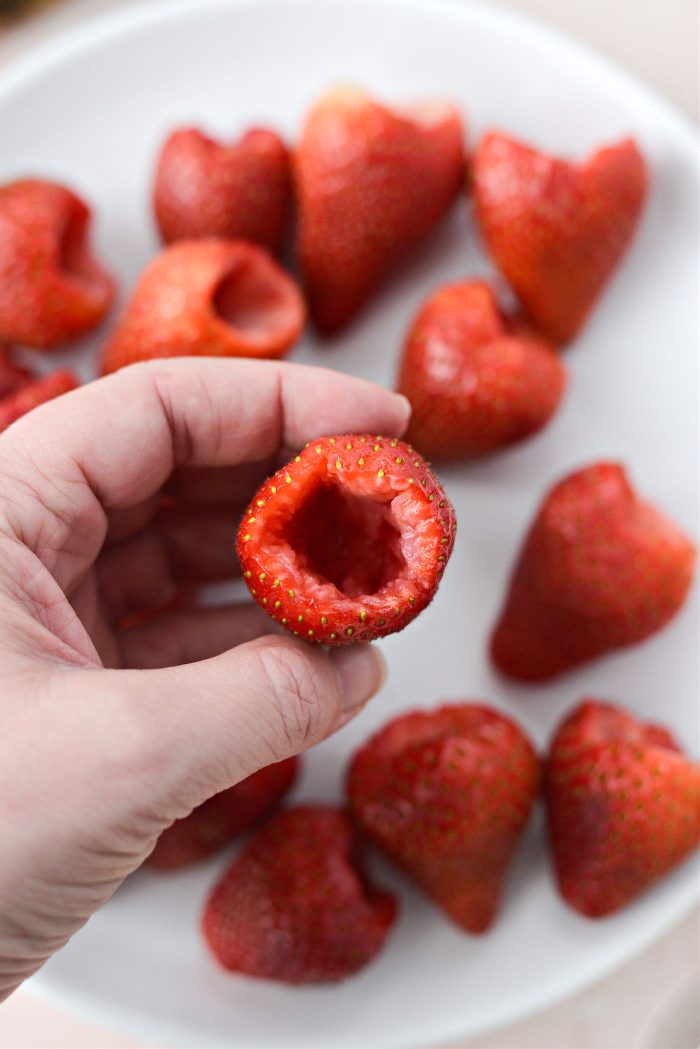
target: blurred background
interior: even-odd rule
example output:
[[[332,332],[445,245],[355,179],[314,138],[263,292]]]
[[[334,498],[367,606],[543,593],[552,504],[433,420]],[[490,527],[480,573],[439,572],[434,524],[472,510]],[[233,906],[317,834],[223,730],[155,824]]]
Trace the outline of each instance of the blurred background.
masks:
[[[700,1032],[693,1029],[700,990],[700,913],[697,909],[649,949],[587,990],[539,1014],[474,1041],[454,1043],[451,1049],[626,1049],[641,1047],[664,1049],[698,1049]],[[700,115],[700,3],[696,0],[481,0],[518,10],[559,28],[598,49],[653,87],[697,126]],[[0,1008],[0,1047],[27,1047],[125,1049],[143,1044],[69,1015],[39,1000],[30,991],[21,991]],[[122,6],[134,6],[149,0],[0,0],[0,67],[4,67],[36,45],[101,11]]]

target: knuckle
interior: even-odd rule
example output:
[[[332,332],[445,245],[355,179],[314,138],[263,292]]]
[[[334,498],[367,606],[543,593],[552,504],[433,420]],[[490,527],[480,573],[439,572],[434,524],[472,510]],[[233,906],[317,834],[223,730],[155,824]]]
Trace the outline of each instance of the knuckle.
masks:
[[[282,756],[302,750],[321,739],[330,731],[338,712],[338,694],[324,665],[325,656],[318,652],[305,651],[303,644],[282,638],[267,638],[265,645],[256,649],[262,679],[269,688],[268,701],[277,726],[277,748]]]

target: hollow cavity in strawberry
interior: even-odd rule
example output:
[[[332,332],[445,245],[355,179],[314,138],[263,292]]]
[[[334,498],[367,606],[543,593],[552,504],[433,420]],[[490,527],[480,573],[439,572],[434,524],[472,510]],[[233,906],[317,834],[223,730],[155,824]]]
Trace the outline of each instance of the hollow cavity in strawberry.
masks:
[[[299,637],[318,643],[337,644],[371,640],[401,630],[432,600],[452,550],[456,527],[454,511],[444,491],[424,460],[406,442],[364,434],[318,438],[260,488],[245,514],[238,534],[238,551],[245,580],[254,598],[276,621]]]
[[[265,250],[252,244],[238,240],[203,239],[178,242],[161,252],[143,272],[130,302],[106,349],[102,365],[103,373],[111,372],[139,360],[187,355],[269,358],[282,356],[299,337],[305,321],[305,305],[296,284]]]

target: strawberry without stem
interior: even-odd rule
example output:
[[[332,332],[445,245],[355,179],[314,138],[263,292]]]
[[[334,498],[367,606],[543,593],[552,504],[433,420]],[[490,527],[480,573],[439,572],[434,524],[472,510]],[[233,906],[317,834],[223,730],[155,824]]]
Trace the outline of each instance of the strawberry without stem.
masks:
[[[193,127],[174,131],[165,142],[158,160],[154,189],[154,205],[157,222],[164,242],[204,237],[234,238],[255,242],[277,255],[281,250],[290,202],[291,190],[288,152],[278,135],[266,129],[252,129],[233,145],[223,145]]]
[[[0,187],[0,340],[39,348],[48,349],[82,335],[100,322],[111,304],[115,289],[114,281],[93,256],[88,241],[90,211],[82,200],[65,187],[42,180],[26,179]]]
[[[499,311],[492,288],[486,282],[477,280],[442,287],[423,305],[410,330],[405,345],[397,388],[411,401],[412,413],[407,438],[429,458],[443,461],[486,454],[531,435],[545,425],[558,406],[565,384],[565,372],[552,347]]]
[[[223,967],[239,973],[294,984],[330,982],[346,978],[368,963],[379,951],[396,916],[396,902],[391,895],[372,886],[362,870],[353,829],[344,814],[328,806],[303,806],[278,814],[253,836],[242,856],[235,861],[211,893],[204,910],[203,931],[211,951]]]
[[[304,303],[295,283],[263,249],[242,241],[205,239],[178,242],[160,253],[142,273],[131,300],[105,351],[102,368],[104,374],[141,360],[188,355],[274,358],[283,355],[299,337],[305,321]]]
[[[412,878],[458,925],[473,933],[483,932],[492,924],[500,906],[505,880],[538,790],[539,764],[532,745],[516,724],[493,709],[476,703],[442,706],[434,711],[405,713],[390,722],[355,754],[348,773],[347,792],[353,818],[370,839]]]
[[[613,649],[640,641],[662,628],[683,605],[692,579],[695,560],[695,546],[674,523],[636,496],[621,465],[602,461],[568,475],[547,494],[528,533],[518,559],[502,611],[491,638],[491,657],[505,674],[525,680],[544,680]]]
[[[253,596],[277,622],[307,640],[331,645],[377,638],[402,629],[432,600],[453,547],[456,525],[453,508],[427,464],[405,442],[368,434],[318,438],[260,488],[243,517],[238,536],[238,551],[245,580]]]
[[[79,384],[77,377],[70,370],[62,370],[53,373],[46,377],[27,383],[8,395],[0,399],[0,432],[6,429],[15,421],[35,408],[44,403],[76,388]]]
[[[465,164],[462,122],[454,107],[444,104],[427,105],[400,113],[380,105],[359,89],[344,88],[327,92],[309,112],[296,150],[294,166],[299,213],[298,246],[312,317],[321,332],[332,333],[344,328],[386,278],[391,269],[408,255],[444,216],[462,186]]]
[[[198,807],[187,817],[177,820],[160,835],[153,851],[145,862],[145,866],[162,871],[176,870],[209,857],[227,845],[235,838],[249,829],[278,804],[291,788],[298,770],[299,761],[296,756],[264,768],[232,787],[217,794]]]
[[[589,917],[603,917],[624,907],[685,858],[700,844],[700,766],[685,757],[666,728],[637,721],[627,712],[611,704],[591,699],[583,701],[559,728],[552,742],[547,765],[546,794],[550,845],[560,893],[573,908]]]
[[[481,140],[474,158],[474,192],[478,222],[488,250],[536,324],[554,343],[563,344],[575,337],[631,241],[643,207],[647,190],[647,176],[644,161],[632,138],[595,153],[580,167],[537,151],[502,134],[490,133]]]

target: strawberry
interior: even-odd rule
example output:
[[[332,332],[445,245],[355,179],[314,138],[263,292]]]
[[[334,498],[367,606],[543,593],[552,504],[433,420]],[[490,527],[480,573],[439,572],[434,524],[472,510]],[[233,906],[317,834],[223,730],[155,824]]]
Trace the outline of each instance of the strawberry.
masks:
[[[274,817],[253,835],[246,849],[222,877],[207,900],[203,917],[203,935],[220,965],[237,973],[294,984],[331,982],[346,978],[367,964],[379,951],[396,916],[397,906],[393,896],[371,885],[361,865],[357,842],[347,816],[332,807],[307,805],[288,810]]]
[[[551,347],[533,335],[520,332],[517,321],[500,313],[491,287],[482,280],[447,285],[433,294],[422,307],[407,335],[397,388],[409,398],[413,410],[407,438],[430,459],[447,460],[483,455],[531,435],[545,425],[558,406],[565,384],[565,371]]]
[[[235,144],[223,145],[193,127],[173,132],[165,142],[158,159],[154,189],[154,205],[156,218],[163,240],[167,242],[205,237],[218,237],[254,241],[276,255],[281,251],[290,201],[289,157],[285,145],[273,131],[261,129],[250,130]]]
[[[160,253],[145,269],[122,318],[106,348],[102,365],[103,373],[111,372],[134,362],[151,358],[190,355],[268,358],[279,357],[298,339],[305,321],[304,303],[295,283],[263,249],[242,241],[203,239],[178,242]]]
[[[291,788],[298,770],[298,758],[293,757],[264,768],[234,786],[215,795],[194,810],[188,817],[177,820],[160,835],[153,851],[145,862],[146,866],[162,871],[172,871],[200,861],[217,852],[255,824],[278,804]]]
[[[50,400],[74,389],[79,385],[79,381],[73,372],[66,370],[59,370],[43,378],[31,381],[0,399],[0,432],[8,428],[11,424],[34,408]]]
[[[0,345],[0,399],[15,391],[19,387],[32,381],[34,377],[32,372],[16,363],[12,358],[10,348],[6,346]]]
[[[554,735],[547,763],[546,794],[549,838],[557,882],[562,896],[574,909],[591,918],[605,916],[623,908],[700,846],[700,766],[685,757],[667,729],[638,721],[619,706],[587,698],[570,714]]]
[[[442,219],[463,184],[465,163],[462,122],[456,110],[450,105],[426,105],[401,114],[384,107],[359,90],[346,88],[330,91],[319,100],[309,113],[297,147],[294,168],[299,211],[298,245],[312,316],[320,331],[331,334],[346,325],[381,284],[391,269],[411,252]]]
[[[647,175],[644,160],[632,138],[598,151],[578,166],[535,150],[502,134],[489,133],[481,140],[474,158],[474,192],[477,218],[487,247],[498,267],[513,287],[533,320],[555,344],[564,344],[575,337],[631,241],[647,194]]]
[[[505,674],[525,680],[544,680],[616,648],[639,642],[662,628],[683,605],[692,579],[695,559],[695,546],[673,522],[636,496],[621,465],[602,461],[568,475],[547,494],[527,535],[512,576],[505,604],[490,641],[493,661]]]
[[[94,258],[88,243],[90,211],[82,200],[65,187],[45,181],[28,179],[0,186],[0,339],[38,348],[48,349],[84,334],[100,322],[111,304],[115,290],[114,281]]]
[[[238,551],[244,577],[253,596],[275,620],[303,639],[328,645],[370,640],[401,630],[428,605],[435,593],[452,550],[456,526],[453,508],[427,464],[404,441],[369,435],[345,435],[317,439],[261,486],[243,517],[238,536]]]
[[[492,925],[500,906],[507,874],[537,795],[540,765],[532,745],[516,723],[488,706],[466,703],[404,714],[390,721],[355,754],[348,773],[347,791],[352,817],[367,836],[420,886],[459,926],[472,933],[482,933]]]

